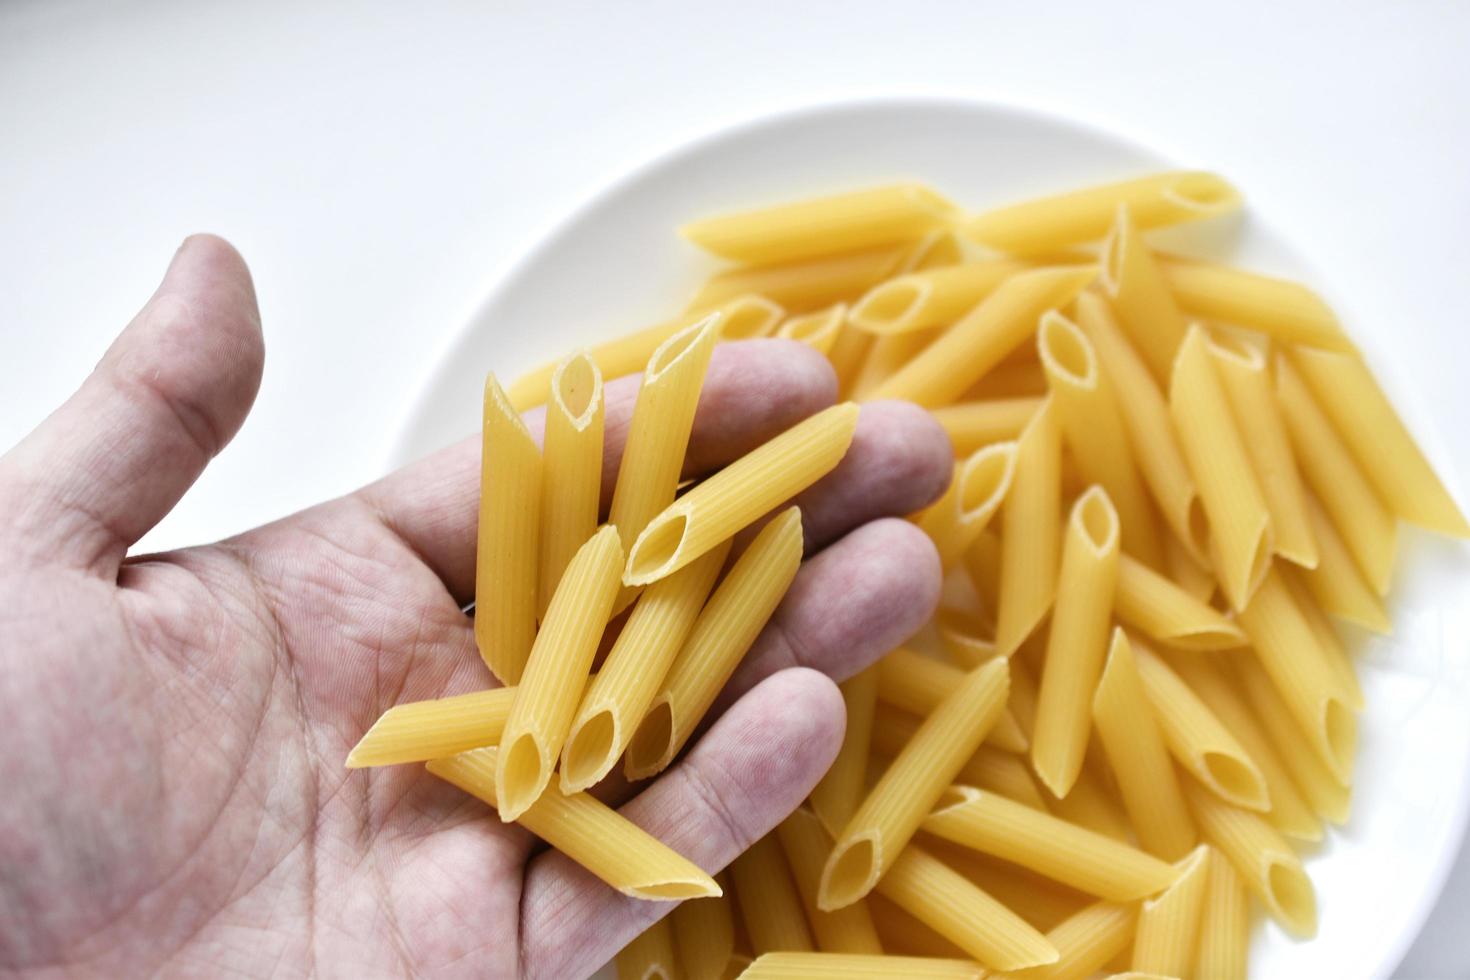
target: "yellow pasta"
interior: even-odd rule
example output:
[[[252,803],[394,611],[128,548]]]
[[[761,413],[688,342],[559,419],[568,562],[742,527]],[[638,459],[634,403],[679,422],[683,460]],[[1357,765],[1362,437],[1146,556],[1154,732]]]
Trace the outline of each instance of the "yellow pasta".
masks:
[[[840,684],[846,711],[846,727],[843,742],[832,764],[810,795],[810,805],[829,832],[834,834],[841,831],[861,800],[873,730],[879,669],[875,663]]]
[[[1217,336],[1209,345],[1218,377],[1227,396],[1238,430],[1249,436],[1243,440],[1270,515],[1275,553],[1299,566],[1310,568],[1318,563],[1317,547],[1306,510],[1305,492],[1282,417],[1268,375],[1265,355],[1254,345],[1234,343]]]
[[[963,557],[964,568],[978,603],[978,613],[986,619],[994,634],[1001,569],[1001,545],[1000,538],[993,528],[987,528],[977,538]]]
[[[933,621],[941,642],[951,661],[964,669],[970,669],[994,657],[997,653],[993,639],[994,632],[993,623],[977,614],[957,609],[941,607],[935,614]]]
[[[615,956],[615,964],[618,980],[677,980],[678,973],[673,932],[669,919],[665,917],[656,921]]]
[[[1195,975],[1212,980],[1246,980],[1250,923],[1247,897],[1244,884],[1234,868],[1221,854],[1212,850],[1207,861],[1209,868],[1198,939],[1198,954],[1195,965]]]
[[[719,318],[706,318],[668,338],[649,358],[639,389],[611,503],[609,521],[617,529],[624,550],[631,548],[644,527],[673,501],[684,462],[695,413],[714,346],[718,338]]]
[[[1063,437],[1084,482],[1102,485],[1119,512],[1123,548],[1154,567],[1162,564],[1162,552],[1151,508],[1133,458],[1133,453],[1110,381],[1101,371],[1091,342],[1076,324],[1054,310],[1042,315],[1037,336],[1037,346]]]
[[[932,413],[936,421],[945,429],[957,457],[967,456],[983,446],[1002,441],[1013,440],[1019,435],[1041,404],[1041,398],[1025,397],[982,401],[963,402],[936,409]]]
[[[1058,952],[1039,932],[974,884],[923,849],[912,844],[904,849],[877,885],[881,894],[952,942],[986,966],[1004,970],[1055,962]]]
[[[493,375],[487,377],[484,394],[480,504],[477,536],[475,640],[483,660],[502,685],[518,685],[536,634],[542,457],[528,430]]]
[[[855,304],[852,311],[852,323],[861,329],[877,334],[899,333],[952,324],[997,288],[1007,278],[1024,268],[1021,264],[1007,261],[986,261],[941,267],[896,277],[874,287]]]
[[[854,386],[874,344],[874,336],[854,327],[849,319],[840,327],[827,355],[837,380],[839,398],[845,400],[856,398]]]
[[[1262,902],[1275,920],[1296,936],[1309,937],[1316,933],[1317,922],[1316,900],[1313,887],[1298,857],[1287,842],[1259,815],[1235,807],[1196,785],[1185,785],[1186,796],[1206,841],[1218,849]]]
[[[1170,413],[1180,437],[1180,445],[1198,487],[1211,529],[1211,559],[1224,593],[1237,610],[1245,605],[1269,566],[1273,543],[1270,515],[1243,442],[1207,348],[1204,332],[1198,326],[1191,328],[1180,349],[1170,383]]]
[[[935,959],[957,959],[975,963],[969,954],[897,905],[876,892],[867,898],[886,953],[912,958]]]
[[[918,715],[927,715],[964,681],[965,672],[941,661],[904,648],[897,648],[878,661],[879,699],[903,711]],[[985,740],[999,748],[1014,752],[1025,752],[1029,747],[1029,743],[1008,711],[1003,708],[999,717]]]
[[[1337,350],[1352,350],[1351,344],[1342,332],[1336,316],[1318,296],[1302,285],[1210,263],[1174,259],[1163,263],[1163,270],[1170,289],[1187,314],[1208,320],[1228,323],[1261,331],[1277,340]]]
[[[1164,539],[1165,567],[1174,583],[1199,602],[1210,604],[1217,590],[1217,584],[1212,572],[1198,564],[1176,537],[1170,535]]]
[[[1114,630],[1108,658],[1092,701],[1092,717],[1101,743],[1115,773],[1120,796],[1141,845],[1146,851],[1169,860],[1177,860],[1189,851],[1197,839],[1159,724],[1139,677],[1133,649],[1121,627]]]
[[[605,382],[642,372],[656,350],[679,332],[718,314],[718,341],[728,341],[767,336],[783,318],[784,311],[779,305],[761,296],[745,295],[725,301],[711,310],[679,317],[590,348],[587,353],[597,365]],[[547,401],[551,378],[557,366],[555,361],[540,366],[517,379],[508,390],[509,401],[519,411],[526,411]]]
[[[730,889],[725,887],[725,894],[696,901],[681,902],[670,914],[678,959],[684,980],[721,980],[734,949],[734,926]],[[723,887],[725,883],[722,875],[715,880]]]
[[[1347,546],[1317,499],[1308,493],[1306,502],[1307,512],[1318,547],[1318,562],[1315,568],[1304,571],[1302,577],[1318,604],[1329,614],[1383,634],[1389,633],[1392,626],[1381,598],[1368,583]]]
[[[538,603],[538,617],[544,616],[558,582],[577,549],[596,531],[599,513],[604,434],[604,415],[602,381],[597,365],[583,351],[559,363],[551,382],[551,395],[547,409],[543,458]]]
[[[847,319],[847,306],[840,303],[815,312],[793,316],[782,323],[775,333],[777,337],[802,342],[824,356],[830,351]]]
[[[671,666],[649,710],[636,729],[626,751],[625,771],[629,779],[642,779],[661,771],[674,759],[770,617],[797,573],[802,553],[801,515],[798,508],[790,507],[763,529],[721,582],[698,617],[690,635]]]
[[[804,808],[798,808],[779,825],[776,831],[802,901],[817,949],[829,953],[881,954],[883,949],[866,902],[862,899],[835,911],[822,911],[816,904],[822,870],[832,847],[832,839],[815,814]]]
[[[1193,476],[1177,442],[1168,403],[1145,363],[1121,332],[1105,299],[1091,290],[1077,297],[1077,322],[1092,343],[1103,375],[1111,382],[1140,472],[1165,520],[1177,539],[1200,566],[1208,563],[1209,527]]]
[[[856,404],[845,403],[826,409],[785,431],[693,488],[649,521],[629,552],[623,583],[630,586],[645,585],[673,573],[786,501],[831,471],[845,454],[853,436],[859,413]]]
[[[909,182],[723,215],[686,224],[679,230],[683,236],[713,255],[743,263],[766,263],[798,260],[832,253],[909,241],[950,224],[959,215],[954,205],[927,187]]]
[[[1048,966],[1005,974],[992,974],[992,980],[1001,980],[1002,976],[1016,980],[1083,980],[1124,952],[1133,937],[1137,915],[1133,907],[1109,902],[1100,902],[1087,907],[1047,932],[1047,939],[1059,952],[1059,960]]]
[[[683,569],[647,588],[638,600],[598,674],[591,681],[572,724],[563,751],[560,784],[564,794],[584,789],[602,780],[623,753],[665,679],[668,670],[692,630],[731,548],[727,541]]]
[[[548,783],[575,714],[618,589],[618,571],[623,559],[615,528],[608,526],[599,531],[577,551],[559,584],[529,658],[501,738],[496,784],[497,804],[502,820],[513,821],[536,800]]]
[[[1172,374],[1174,358],[1185,336],[1187,324],[1153,255],[1146,245],[1125,204],[1118,209],[1114,224],[1102,247],[1101,282],[1121,323],[1160,381],[1166,383]]]
[[[1270,801],[1265,780],[1254,760],[1208,707],[1161,658],[1146,649],[1136,647],[1135,652],[1139,678],[1156,715],[1166,745],[1179,764],[1218,796],[1240,807],[1263,812],[1269,809]]]
[[[1354,354],[1297,348],[1292,349],[1290,358],[1326,416],[1381,499],[1393,513],[1404,520],[1444,534],[1470,538],[1470,525],[1376,382],[1363,359]]]
[[[1019,438],[1012,487],[1002,514],[999,594],[997,601],[996,649],[1001,656],[1009,656],[1028,637],[1050,608],[1056,594],[1061,535],[1059,515],[1061,459],[1060,432],[1050,399],[1037,412]]]
[[[1264,778],[1270,803],[1267,819],[1283,834],[1298,840],[1315,841],[1322,839],[1322,825],[1316,814],[1297,788],[1287,767],[1248,705],[1219,665],[1197,657],[1174,658],[1172,665],[1179,675],[1244,748]]]
[[[1032,345],[1023,343],[993,369],[989,371],[961,394],[959,400],[966,401],[1045,396],[1048,391],[1047,377],[1039,361],[1034,358],[1035,350]]]
[[[567,796],[550,786],[517,818],[518,823],[619,892],[634,898],[653,900],[679,900],[721,895],[721,889],[709,875],[615,811],[583,792]],[[428,762],[427,771],[498,809],[496,792],[497,748],[482,748]]]
[[[498,743],[515,697],[515,688],[499,688],[443,698],[396,705],[382,715],[349,753],[346,764],[348,768],[378,766],[427,760]]]
[[[703,284],[687,307],[688,313],[707,311],[738,297],[754,294],[766,298],[789,311],[798,313],[857,298],[874,285],[897,273],[912,249],[908,246],[884,246],[877,248],[846,252],[795,262],[733,268],[714,275]]]
[[[822,877],[818,906],[824,910],[836,910],[865,896],[891,867],[927,813],[978,747],[1003,710],[1008,691],[1008,664],[998,659],[969,673],[927,717],[892,765],[884,773],[839,835]]]
[[[1256,716],[1305,799],[1318,815],[1337,825],[1345,823],[1350,813],[1351,790],[1338,780],[1308,739],[1268,675],[1255,658],[1234,658],[1231,665]]]
[[[872,955],[854,955],[823,953],[768,953],[755,960],[740,976],[745,980],[886,980],[893,977],[902,980],[980,980],[986,972],[972,960]]]
[[[1283,569],[1283,581],[1287,584],[1297,608],[1309,626],[1324,661],[1338,682],[1338,688],[1348,705],[1356,711],[1361,711],[1367,704],[1354,666],[1335,629],[1303,583],[1301,574],[1295,570]]]
[[[779,843],[774,834],[768,834],[755,842],[730,864],[729,871],[736,898],[754,953],[758,956],[771,951],[811,951],[815,948],[803,911],[801,899],[793,882]]]
[[[1173,882],[1177,872],[1168,864],[1140,850],[996,794],[957,784],[946,791],[937,808],[924,819],[922,830],[957,844],[1006,860],[1093,895],[1123,901],[1135,899],[1158,892]]]
[[[886,380],[930,345],[943,331],[943,327],[895,334],[888,334],[875,337],[844,395],[850,399],[862,401],[876,397],[874,393]]]
[[[1157,174],[1034,199],[979,214],[964,224],[963,233],[971,239],[1001,251],[1026,254],[1042,253],[1078,243],[1097,241],[1109,231],[1119,205],[1126,205],[1141,228],[1153,228],[1202,219],[1239,210],[1241,201],[1238,192],[1219,176],[1206,172],[1182,171]]]
[[[1024,271],[1009,278],[975,308],[877,386],[869,397],[877,399],[906,399],[930,408],[952,403],[1035,330],[1037,319],[1044,311],[1067,304],[1097,275],[1095,266],[1061,266]]]
[[[956,776],[957,782],[992,791],[1042,811],[1048,808],[1031,776],[1029,768],[1016,754],[983,744],[964,764]],[[887,759],[897,756],[917,731],[922,719],[885,705],[879,705],[873,719],[872,746],[875,755]]]
[[[1245,634],[1236,624],[1204,602],[1196,599],[1175,583],[1125,554],[1120,557],[1114,612],[1120,621],[1167,645],[1183,650],[1206,651],[1234,649],[1246,644]]]
[[[1109,624],[1118,574],[1119,520],[1106,491],[1095,485],[1080,497],[1073,507],[1068,523],[1055,604],[1040,684],[1035,725],[1032,735],[1032,763],[1039,777],[1055,797],[1066,797],[1080,772],[1090,732],[1089,705],[1107,650]]]
[[[1017,447],[1013,441],[982,447],[957,465],[948,490],[938,501],[915,516],[915,521],[934,544],[944,571],[952,568],[988,524],[1009,491],[1014,475]]]
[[[1211,851],[1207,845],[1202,845],[1178,863],[1178,877],[1167,889],[1157,896],[1144,901],[1140,908],[1132,958],[1133,971],[1179,977],[1188,975],[1196,959],[1197,942],[1210,870]]]
[[[1264,668],[1310,744],[1340,784],[1349,785],[1356,746],[1356,719],[1348,704],[1350,697],[1326,660],[1309,626],[1278,573],[1270,573],[1248,607],[1240,614],[1240,621],[1252,641],[1258,662]]]

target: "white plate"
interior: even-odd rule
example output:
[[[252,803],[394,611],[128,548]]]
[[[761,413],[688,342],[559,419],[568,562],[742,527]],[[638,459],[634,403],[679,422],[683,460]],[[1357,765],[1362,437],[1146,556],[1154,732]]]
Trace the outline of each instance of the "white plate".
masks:
[[[561,224],[491,293],[447,350],[397,444],[395,460],[407,461],[475,430],[484,373],[494,369],[504,380],[570,349],[660,320],[679,308],[710,263],[679,239],[673,229],[694,216],[907,177],[924,180],[970,208],[1168,167],[1209,166],[1209,161],[1172,159],[1125,139],[1064,119],[987,104],[932,100],[858,102],[803,111],[728,129],[658,159],[613,184]],[[1319,896],[1321,934],[1313,941],[1295,942],[1270,923],[1256,923],[1251,976],[1265,978],[1390,976],[1429,913],[1454,857],[1470,804],[1470,564],[1463,546],[1407,532],[1392,607],[1395,636],[1358,643],[1367,700],[1352,820],[1311,855],[1307,864]],[[1191,242],[1261,270],[1304,278],[1327,294],[1345,315],[1349,331],[1372,356],[1392,349],[1389,327],[1352,321],[1350,282],[1335,290],[1253,216],[1213,232],[1214,242]],[[1389,362],[1376,358],[1386,386],[1421,437],[1433,435]]]

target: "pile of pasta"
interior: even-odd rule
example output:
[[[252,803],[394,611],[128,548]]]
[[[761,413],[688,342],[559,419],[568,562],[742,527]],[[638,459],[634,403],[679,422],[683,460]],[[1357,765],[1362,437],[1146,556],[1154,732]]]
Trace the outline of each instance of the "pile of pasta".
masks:
[[[1294,936],[1312,936],[1317,897],[1298,853],[1348,818],[1361,689],[1339,625],[1384,633],[1399,520],[1463,538],[1470,528],[1324,301],[1301,285],[1155,250],[1146,231],[1238,212],[1240,195],[1214,174],[1180,171],[1077,191],[971,215],[919,184],[890,186],[699,221],[682,230],[698,247],[736,264],[708,279],[680,317],[535,370],[508,389],[487,382],[475,637],[502,688],[391,708],[354,749],[349,766],[421,761],[631,896],[685,900],[617,956],[621,978],[974,977],[1081,978],[1100,973],[1221,980],[1246,976],[1252,902]],[[952,438],[956,460],[946,495],[911,519],[932,538],[946,575],[942,604],[921,633],[841,685],[849,721],[839,755],[808,801],[715,879],[586,794],[621,760],[629,779],[652,777],[676,758],[794,579],[802,555],[801,515],[785,502],[835,467],[850,443],[860,401],[903,398],[928,408]],[[686,490],[679,475],[705,370],[717,342],[771,335],[802,341],[831,360],[844,399]],[[606,526],[599,526],[603,380],[644,372]],[[545,452],[538,450],[517,413],[546,404]],[[731,539],[767,519],[733,563]]]

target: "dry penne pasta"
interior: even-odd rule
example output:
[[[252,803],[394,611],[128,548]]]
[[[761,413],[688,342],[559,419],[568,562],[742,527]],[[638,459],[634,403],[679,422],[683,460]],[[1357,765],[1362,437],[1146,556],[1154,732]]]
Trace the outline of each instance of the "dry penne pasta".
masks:
[[[1166,383],[1172,374],[1174,358],[1185,336],[1187,324],[1153,255],[1143,239],[1125,204],[1119,206],[1114,224],[1102,247],[1100,281],[1119,320],[1160,381]]]
[[[1113,611],[1121,622],[1162,643],[1182,650],[1205,651],[1234,649],[1246,644],[1246,635],[1234,622],[1204,602],[1196,599],[1174,582],[1125,554],[1121,556]]]
[[[1330,671],[1339,682],[1338,686],[1348,705],[1356,711],[1361,711],[1367,704],[1356,670],[1343,645],[1340,637],[1303,582],[1301,574],[1296,570],[1282,569],[1282,577],[1290,591],[1297,608],[1310,628],[1319,650]]]
[[[1165,278],[1174,295],[1187,314],[1261,331],[1280,341],[1338,350],[1352,350],[1351,344],[1342,332],[1336,316],[1319,297],[1302,285],[1210,263],[1174,259],[1162,263]]]
[[[671,665],[658,694],[629,741],[624,769],[629,779],[643,779],[662,771],[680,751],[781,600],[799,568],[802,547],[800,510],[791,506],[762,530],[718,586],[696,620],[690,635]]]
[[[926,849],[1039,930],[1049,930],[1092,902],[1092,896],[1008,862],[953,844],[931,835],[923,842]],[[875,896],[874,901],[882,901],[882,896]]]
[[[732,268],[710,277],[699,289],[687,308],[688,314],[710,311],[731,300],[750,295],[764,297],[790,312],[801,313],[859,297],[871,287],[897,273],[912,250],[910,245],[890,245],[881,247],[821,256],[801,261]]]
[[[804,808],[798,808],[779,825],[776,831],[803,904],[817,950],[831,953],[880,954],[884,951],[865,900],[859,900],[841,909],[830,911],[821,910],[816,905],[822,871],[832,847],[832,838],[815,814]]]
[[[772,833],[760,838],[730,864],[729,870],[738,906],[756,956],[773,951],[813,951],[815,947],[802,907],[802,903],[776,836]]]
[[[597,530],[603,457],[604,425],[602,378],[595,362],[583,351],[559,363],[551,381],[551,396],[547,406],[542,474],[541,526],[537,615],[543,617],[565,569],[580,546]]]
[[[833,369],[837,382],[838,397],[845,400],[855,399],[854,386],[874,344],[874,336],[853,326],[848,318],[841,326],[826,356]]]
[[[893,902],[875,892],[865,900],[869,903],[886,955],[896,954],[908,958],[965,960],[979,966],[968,953]]]
[[[679,900],[721,895],[721,888],[709,875],[615,811],[585,793],[562,795],[556,787],[549,787],[517,818],[518,823],[621,893],[636,898],[654,900]],[[497,748],[482,748],[431,761],[427,766],[429,772],[496,808]]]
[[[913,957],[819,953],[767,953],[756,959],[740,976],[745,980],[887,980],[892,977],[907,980],[981,980],[985,971],[972,960]]]
[[[962,402],[932,410],[933,417],[946,430],[957,458],[967,456],[982,447],[997,442],[1013,440],[1019,435],[1041,404],[1041,399],[1034,397],[1014,398]]]
[[[983,744],[963,766],[955,778],[959,782],[995,792],[1044,812],[1048,807],[1031,777],[1029,768],[1016,754]],[[873,717],[872,746],[875,755],[886,760],[898,755],[918,730],[922,719],[885,705],[879,705]]]
[[[1212,849],[1207,860],[1209,868],[1198,939],[1198,953],[1195,963],[1196,975],[1214,980],[1245,980],[1247,973],[1249,933],[1249,912],[1245,885],[1233,866],[1218,852]]]
[[[1198,934],[1208,882],[1211,851],[1207,845],[1201,845],[1178,863],[1178,877],[1160,894],[1143,902],[1140,908],[1131,965],[1135,971],[1167,976],[1183,977],[1189,973],[1195,962]]]
[[[725,893],[718,896],[680,903],[670,914],[679,963],[684,980],[721,980],[734,950],[735,937],[731,894],[722,874],[715,879]]]
[[[1059,958],[1055,963],[1031,970],[992,975],[992,980],[999,980],[1003,977],[1013,980],[1084,980],[1125,951],[1134,934],[1137,915],[1134,907],[1103,901],[1089,906],[1048,931],[1045,938],[1058,950]]]
[[[1051,607],[1056,592],[1061,546],[1060,498],[1061,494],[1061,455],[1060,432],[1052,402],[1048,399],[1032,418],[1018,440],[1014,471],[1006,505],[1002,509],[1002,522],[999,588],[996,617],[996,645],[998,654],[1009,657],[1032,632]]]
[[[844,395],[851,399],[861,401],[873,398],[878,387],[895,372],[908,363],[931,344],[944,332],[942,327],[892,334],[879,335],[875,337]]]
[[[1078,243],[1101,240],[1114,221],[1119,205],[1127,206],[1141,228],[1155,228],[1211,217],[1239,210],[1241,200],[1237,191],[1219,176],[1205,172],[1183,171],[1152,175],[1043,197],[984,212],[970,219],[963,227],[963,234],[977,242],[1005,252],[1025,254],[1044,253]]]
[[[498,744],[515,697],[515,688],[500,688],[455,696],[396,705],[382,715],[349,753],[346,764],[348,768],[368,767],[429,760],[476,748]]]
[[[878,699],[910,714],[927,715],[949,695],[964,680],[965,672],[941,661],[904,648],[896,648],[878,662],[879,691]],[[1014,752],[1026,752],[1030,744],[1008,711],[1003,710],[985,741],[999,748]]]
[[[893,278],[874,287],[855,304],[852,311],[852,324],[873,334],[890,334],[950,325],[967,313],[1008,278],[1024,268],[1020,263],[1005,261],[986,261],[934,268]]]
[[[796,425],[694,487],[648,522],[629,552],[624,579],[626,585],[646,585],[678,570],[826,475],[841,460],[853,438],[859,412],[856,404],[844,403],[825,410]]]
[[[1003,442],[981,448],[957,465],[948,490],[938,501],[915,516],[915,521],[934,543],[942,568],[946,571],[954,565],[989,523],[1009,491],[1014,475],[1017,447],[1015,442]]]
[[[797,315],[786,320],[777,328],[776,337],[793,340],[803,343],[822,354],[827,354],[835,342],[847,318],[847,306],[842,303],[811,313]]]
[[[607,525],[577,550],[556,590],[534,644],[501,737],[496,780],[497,808],[503,821],[514,820],[539,797],[549,781],[583,693],[600,640],[618,590],[618,573],[623,557],[616,530]]]
[[[618,980],[676,980],[678,969],[672,927],[666,916],[656,921],[619,952],[614,959]]]
[[[993,623],[981,617],[978,612],[970,612],[953,608],[941,607],[935,614],[933,622],[942,644],[951,661],[965,669],[970,669],[996,656],[997,652],[993,638],[994,632]]]
[[[846,727],[842,744],[834,761],[810,795],[809,803],[830,834],[837,833],[846,825],[862,798],[874,723],[879,667],[875,664],[854,675],[840,685],[846,710]]]
[[[1320,502],[1309,493],[1306,500],[1307,512],[1318,548],[1318,562],[1315,568],[1304,570],[1302,578],[1319,605],[1330,614],[1379,633],[1390,633],[1391,624],[1381,597],[1369,584]]]

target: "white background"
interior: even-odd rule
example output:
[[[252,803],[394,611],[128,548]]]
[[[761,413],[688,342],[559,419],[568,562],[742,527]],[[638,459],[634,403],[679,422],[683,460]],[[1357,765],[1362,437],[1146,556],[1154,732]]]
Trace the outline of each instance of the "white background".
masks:
[[[1358,318],[1391,325],[1404,342],[1395,370],[1415,379],[1426,415],[1436,420],[1459,488],[1470,482],[1470,399],[1465,288],[1470,282],[1470,3],[871,2],[611,3],[104,3],[87,0],[11,0],[0,11],[0,447],[11,445],[72,389],[149,292],[179,239],[193,230],[217,231],[237,243],[256,274],[269,351],[262,393],[248,426],[147,544],[161,547],[220,536],[347,490],[382,472],[400,422],[438,355],[487,288],[551,223],[616,175],[687,138],[772,111],[862,95],[931,93],[992,99],[1060,112],[1130,135],[1180,160],[1225,172],[1343,295]],[[1463,855],[1440,907],[1401,971],[1403,977],[1470,977],[1470,859]]]

